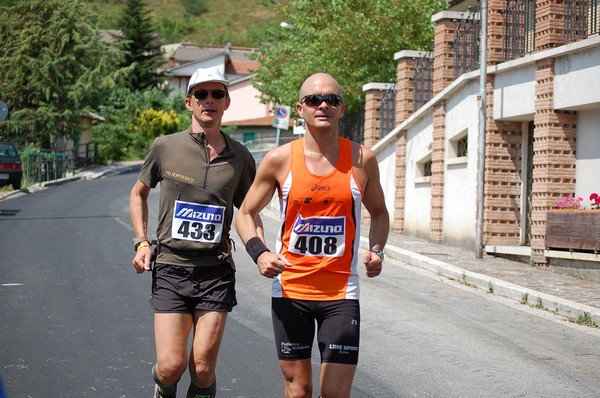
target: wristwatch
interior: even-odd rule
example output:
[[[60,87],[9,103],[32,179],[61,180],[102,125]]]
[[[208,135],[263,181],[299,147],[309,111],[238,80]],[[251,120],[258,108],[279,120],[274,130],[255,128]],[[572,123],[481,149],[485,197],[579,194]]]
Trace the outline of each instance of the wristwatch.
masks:
[[[139,237],[141,238],[135,237],[133,239],[133,245],[134,251],[137,251],[138,245],[143,242],[149,242],[148,238],[144,237]]]
[[[383,250],[375,249],[376,248],[371,248],[369,251],[376,254],[380,257],[381,261],[385,260],[384,259],[384,254]]]

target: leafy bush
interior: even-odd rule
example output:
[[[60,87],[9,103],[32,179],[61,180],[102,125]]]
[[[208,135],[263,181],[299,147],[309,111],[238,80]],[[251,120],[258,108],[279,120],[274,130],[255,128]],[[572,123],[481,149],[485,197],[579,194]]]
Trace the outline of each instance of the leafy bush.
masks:
[[[179,0],[184,9],[185,13],[190,16],[198,16],[208,11],[207,1],[203,0]]]
[[[96,122],[94,129],[94,139],[99,145],[100,161],[135,159],[142,158],[152,142],[159,135],[170,134],[191,125],[191,115],[184,104],[183,95],[179,94],[171,98],[167,98],[163,91],[153,88],[141,92],[133,91],[121,87],[107,92],[99,111],[101,116],[106,120],[102,122]]]

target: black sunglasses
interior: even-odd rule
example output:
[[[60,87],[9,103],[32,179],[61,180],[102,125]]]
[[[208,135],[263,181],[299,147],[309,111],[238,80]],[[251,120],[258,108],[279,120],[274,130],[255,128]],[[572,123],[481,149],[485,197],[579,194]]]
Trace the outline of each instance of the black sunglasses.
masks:
[[[196,99],[201,100],[203,100],[207,98],[209,94],[210,93],[213,98],[216,99],[221,99],[225,97],[226,93],[226,91],[218,89],[214,90],[200,90],[196,91],[193,95]]]
[[[314,94],[310,94],[303,97],[300,102],[312,107],[319,107],[324,101],[328,105],[333,107],[337,107],[343,103],[343,99],[341,96],[333,94],[323,95]]]

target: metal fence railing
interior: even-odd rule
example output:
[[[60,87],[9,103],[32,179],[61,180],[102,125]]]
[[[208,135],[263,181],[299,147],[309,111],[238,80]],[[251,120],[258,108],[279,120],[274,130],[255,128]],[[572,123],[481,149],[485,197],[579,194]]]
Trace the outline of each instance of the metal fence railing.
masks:
[[[351,140],[355,142],[363,142],[364,138],[364,126],[365,120],[364,116],[365,110],[364,103],[357,108],[357,109],[345,112],[342,118],[339,123],[339,129],[340,135]]]
[[[565,42],[569,42],[584,38],[594,34],[600,33],[600,20],[599,16],[600,8],[600,0],[564,0],[563,7],[565,16],[563,29]]]
[[[382,95],[382,99],[380,109],[380,138],[384,137],[388,133],[395,127],[395,114],[396,90],[395,85],[391,85],[393,86],[383,91]]]
[[[433,56],[430,51],[425,57],[419,57],[415,59],[414,93],[414,110],[416,111],[428,102],[432,98],[433,92]]]
[[[95,164],[97,164],[99,156],[98,151],[98,143],[91,141],[84,144],[81,144],[74,148],[73,151],[72,156],[74,160],[74,168],[78,168]]]
[[[532,52],[535,50],[536,9],[536,0],[507,0],[503,11],[504,21],[504,32],[503,55],[504,60],[509,60],[517,58]]]
[[[24,179],[29,183],[37,183],[64,178],[69,167],[69,151],[65,150],[39,150],[24,153]]]
[[[469,9],[465,18],[461,19],[456,31],[455,38],[453,42],[454,54],[454,78],[457,78],[463,74],[479,68],[480,56],[480,37],[481,27],[479,6],[474,10]]]
[[[504,18],[504,32],[503,55],[504,61],[514,59],[536,51],[536,34],[537,2],[533,0],[506,0],[502,11]],[[563,0],[562,5],[563,19],[562,17],[562,30],[559,22],[555,30],[562,33],[561,43],[567,43],[586,38],[592,35],[600,33],[600,0]]]
[[[80,145],[70,150],[42,150],[30,151],[23,153],[24,175],[24,180],[30,183],[38,183],[55,180],[66,177],[68,171],[74,171],[79,168],[92,165],[98,163],[98,145],[94,142],[89,142]]]

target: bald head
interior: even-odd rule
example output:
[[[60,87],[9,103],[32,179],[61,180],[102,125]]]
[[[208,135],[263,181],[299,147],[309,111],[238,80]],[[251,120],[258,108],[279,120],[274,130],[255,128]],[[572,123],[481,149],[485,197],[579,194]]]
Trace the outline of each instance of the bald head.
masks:
[[[312,75],[305,80],[301,87],[300,92],[299,98],[302,99],[305,95],[314,94],[320,94],[324,93],[335,94],[343,96],[342,90],[338,82],[330,75],[326,73],[321,72]]]

